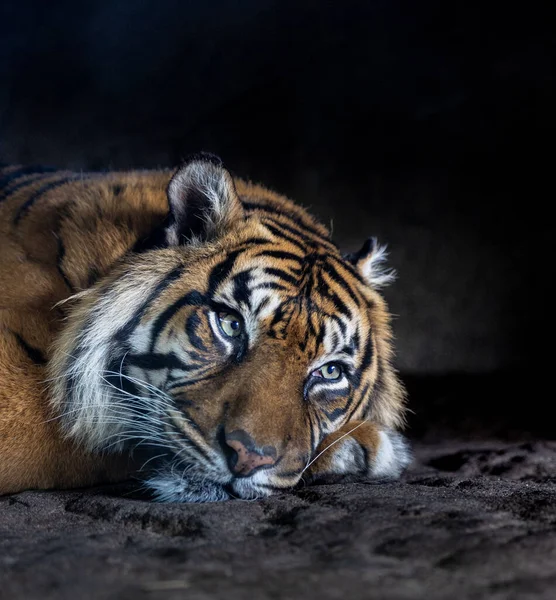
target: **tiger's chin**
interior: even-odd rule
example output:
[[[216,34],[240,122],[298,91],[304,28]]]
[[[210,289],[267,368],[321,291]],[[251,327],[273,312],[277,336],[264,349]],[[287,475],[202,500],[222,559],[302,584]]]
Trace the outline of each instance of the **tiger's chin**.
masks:
[[[145,482],[155,499],[160,502],[199,503],[224,501],[234,499],[249,500],[260,499],[273,493],[268,489],[254,485],[247,479],[234,479],[230,482],[225,484],[214,482],[201,475],[190,474],[182,476],[170,471],[159,473]]]
[[[199,476],[193,476],[189,475],[184,477],[179,476],[175,473],[169,471],[166,473],[161,473],[147,480],[146,484],[153,494],[155,499],[160,502],[196,503],[225,501],[231,499],[232,497],[224,485],[210,481]]]

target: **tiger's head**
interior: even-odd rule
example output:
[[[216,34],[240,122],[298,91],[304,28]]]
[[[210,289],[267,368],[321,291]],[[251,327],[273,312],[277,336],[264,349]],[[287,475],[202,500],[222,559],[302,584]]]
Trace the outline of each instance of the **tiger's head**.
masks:
[[[111,272],[78,298],[55,345],[51,366],[53,403],[67,433],[93,451],[147,450],[150,484],[160,499],[182,501],[256,497],[296,485],[323,438],[351,420],[368,418],[385,427],[397,427],[403,419],[404,392],[391,365],[391,338],[388,309],[377,289],[393,278],[383,265],[384,249],[371,240],[356,254],[342,256],[326,229],[295,204],[274,194],[241,194],[246,184],[235,182],[217,159],[204,155],[189,161],[171,178],[167,192],[170,213],[146,252],[129,252]]]

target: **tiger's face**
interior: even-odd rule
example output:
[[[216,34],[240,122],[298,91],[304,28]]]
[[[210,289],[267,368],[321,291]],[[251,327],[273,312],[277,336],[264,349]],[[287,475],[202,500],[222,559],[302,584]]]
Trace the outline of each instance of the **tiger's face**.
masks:
[[[94,450],[143,448],[152,487],[162,500],[216,500],[230,497],[253,498],[296,485],[324,437],[351,420],[370,417],[388,427],[398,424],[402,394],[390,364],[389,319],[385,304],[374,288],[392,275],[380,268],[382,249],[370,242],[356,255],[343,257],[321,226],[293,204],[281,206],[240,200],[230,175],[215,161],[200,160],[187,164],[174,176],[168,189],[170,215],[164,227],[164,244],[140,254],[133,254],[80,300],[54,354],[54,393],[69,433]]]

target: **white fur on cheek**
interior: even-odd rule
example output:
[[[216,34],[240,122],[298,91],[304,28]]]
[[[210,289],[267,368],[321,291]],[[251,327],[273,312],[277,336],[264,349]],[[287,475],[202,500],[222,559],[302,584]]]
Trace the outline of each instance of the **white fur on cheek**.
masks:
[[[155,277],[139,285],[131,278],[122,278],[118,283],[118,292],[112,290],[98,300],[85,321],[79,321],[73,324],[73,335],[65,337],[65,344],[58,348],[58,371],[54,371],[51,400],[52,406],[61,416],[61,421],[67,434],[83,443],[90,450],[104,449],[109,442],[111,450],[117,453],[122,445],[113,441],[127,428],[125,416],[120,412],[124,409],[114,401],[113,392],[105,381],[107,366],[112,358],[113,340],[116,335],[141,308],[145,300],[162,279]],[[71,393],[68,397],[68,382],[71,382]]]

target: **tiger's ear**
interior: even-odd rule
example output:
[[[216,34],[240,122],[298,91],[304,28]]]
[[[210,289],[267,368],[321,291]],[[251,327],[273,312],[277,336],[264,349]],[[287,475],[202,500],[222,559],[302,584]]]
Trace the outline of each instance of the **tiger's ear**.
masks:
[[[396,278],[396,271],[387,267],[386,260],[388,255],[385,245],[380,245],[376,238],[369,238],[358,252],[348,254],[344,256],[345,260],[352,264],[363,278],[374,288],[381,288],[386,286],[393,282]]]
[[[171,179],[167,191],[169,206],[169,213],[166,231],[166,240],[169,246],[175,245],[208,241],[220,236],[231,223],[243,216],[243,210],[231,174],[223,167],[221,159],[211,154],[202,153],[193,156],[180,167]]]

